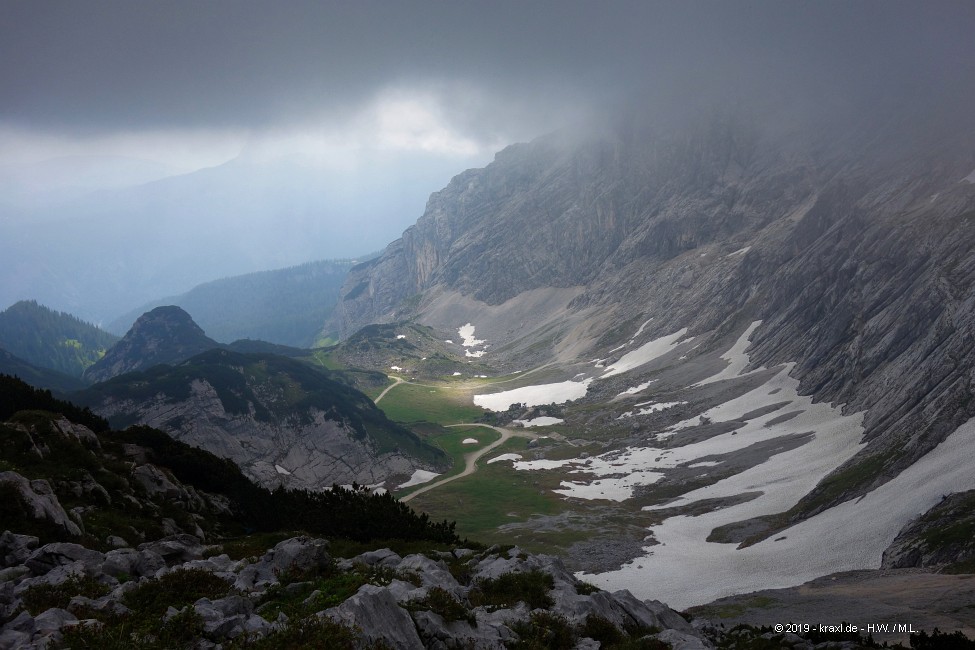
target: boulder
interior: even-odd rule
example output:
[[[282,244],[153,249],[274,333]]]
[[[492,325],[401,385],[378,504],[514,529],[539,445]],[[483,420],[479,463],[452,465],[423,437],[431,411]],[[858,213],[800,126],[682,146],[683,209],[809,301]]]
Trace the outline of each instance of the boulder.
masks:
[[[97,551],[91,550],[74,543],[58,542],[45,545],[32,552],[24,563],[34,575],[39,576],[44,575],[56,568],[78,562],[82,564],[87,575],[93,575],[100,571],[105,559],[105,555]]]
[[[381,587],[367,584],[362,586],[357,593],[338,606],[320,613],[341,624],[360,627],[366,643],[374,644],[382,642],[394,650],[420,650],[424,647],[418,635],[412,619],[404,609],[400,608],[389,591]]]
[[[670,645],[673,650],[710,650],[714,647],[709,642],[691,634],[673,629],[666,629],[653,637]]]
[[[426,648],[474,648],[486,650],[503,650],[505,646],[502,636],[498,629],[487,625],[483,626],[472,627],[467,621],[446,621],[439,615],[430,611],[418,611],[413,614],[413,620]]]
[[[41,479],[29,480],[16,472],[10,471],[0,472],[0,483],[7,483],[13,485],[27,508],[28,513],[35,519],[46,520],[61,528],[71,536],[80,536],[82,532],[78,525],[71,519],[62,507],[48,481]]]
[[[34,549],[36,549],[39,543],[38,538],[33,536],[16,534],[9,531],[4,531],[0,536],[0,568],[9,567],[15,567],[24,563]]]
[[[157,553],[170,566],[183,563],[202,558],[203,548],[198,537],[183,533],[168,536],[156,541],[140,544],[138,548],[140,551],[147,550]]]
[[[447,568],[446,564],[442,561],[435,561],[423,555],[417,554],[405,557],[397,566],[396,570],[403,573],[416,573],[419,577],[423,587],[439,587],[458,595],[464,590]]]

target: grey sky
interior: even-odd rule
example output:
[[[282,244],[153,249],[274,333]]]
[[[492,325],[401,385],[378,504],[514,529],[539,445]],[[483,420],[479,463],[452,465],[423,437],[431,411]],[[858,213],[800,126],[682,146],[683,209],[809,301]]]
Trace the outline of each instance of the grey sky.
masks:
[[[188,138],[251,137],[352,123],[384,93],[423,94],[436,108],[437,119],[458,136],[486,145],[531,136],[596,104],[638,91],[652,95],[691,94],[707,87],[718,96],[752,96],[759,89],[836,101],[888,83],[955,84],[975,76],[975,2],[790,2],[582,2],[565,0],[541,2],[224,2],[33,1],[4,3],[0,28],[0,126],[23,135],[94,139],[108,134],[179,133]]]

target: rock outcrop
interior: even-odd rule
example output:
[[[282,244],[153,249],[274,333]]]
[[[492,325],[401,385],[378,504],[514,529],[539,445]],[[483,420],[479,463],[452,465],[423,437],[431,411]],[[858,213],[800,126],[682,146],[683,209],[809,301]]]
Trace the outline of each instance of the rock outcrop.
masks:
[[[945,495],[940,503],[904,527],[883,554],[882,568],[937,567],[957,565],[967,573],[971,571],[975,562],[975,491]]]
[[[100,382],[125,373],[146,369],[159,364],[174,364],[207,350],[219,347],[219,343],[209,338],[184,310],[175,306],[164,306],[155,308],[139,317],[124,337],[109,349],[101,359],[85,370],[84,378],[91,383]]]
[[[173,368],[161,366],[147,372],[102,383],[75,397],[119,427],[140,423],[166,431],[177,439],[234,461],[250,477],[268,487],[321,488],[355,483],[375,486],[407,479],[418,469],[435,471],[446,463],[446,456],[403,427],[388,420],[367,396],[295,360],[268,354],[242,354],[218,348],[192,358]]]
[[[325,540],[301,536],[283,541],[259,557],[235,560],[213,547],[211,556],[202,560],[200,540],[183,534],[149,544],[102,553],[73,544],[48,544],[35,549],[23,560],[24,553],[8,555],[1,569],[9,575],[0,589],[0,648],[31,648],[78,638],[88,628],[95,632],[125,626],[127,620],[145,620],[144,628],[162,634],[168,621],[178,618],[191,625],[195,638],[183,638],[197,648],[240,638],[288,639],[287,633],[325,618],[334,622],[362,644],[381,643],[390,648],[504,648],[549,633],[576,640],[577,647],[598,647],[593,639],[657,638],[677,648],[712,648],[712,642],[677,613],[656,601],[639,601],[626,591],[607,593],[577,581],[555,557],[527,555],[515,548],[504,552],[496,548],[480,552],[465,549],[402,557],[387,549],[346,559],[332,558]],[[174,594],[174,604],[147,602],[138,595],[154,588],[164,593],[168,583],[207,585],[210,595],[183,602]],[[335,599],[321,590],[344,582],[353,588],[333,606],[318,605]],[[56,593],[60,606],[37,605],[38,593]],[[301,606],[283,614],[281,602],[303,602]],[[73,594],[84,585],[90,595]],[[0,540],[15,537],[7,531]]]

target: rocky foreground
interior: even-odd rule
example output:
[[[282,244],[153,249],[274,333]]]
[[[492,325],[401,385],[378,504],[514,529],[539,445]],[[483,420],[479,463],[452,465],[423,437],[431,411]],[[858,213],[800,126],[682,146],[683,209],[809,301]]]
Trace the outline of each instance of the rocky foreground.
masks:
[[[119,548],[103,553],[72,543],[38,544],[38,538],[6,532],[0,538],[0,648],[135,647],[239,648],[321,647],[336,648],[654,648],[765,647],[824,648],[855,647],[855,641],[822,643],[742,628],[727,633],[702,620],[692,623],[659,601],[639,601],[627,591],[608,593],[574,578],[557,558],[495,547],[484,551],[465,549],[401,556],[386,548],[342,559],[332,556],[327,540],[301,536],[283,540],[262,555],[234,559],[219,547],[203,546],[194,535],[177,535],[131,548]]]

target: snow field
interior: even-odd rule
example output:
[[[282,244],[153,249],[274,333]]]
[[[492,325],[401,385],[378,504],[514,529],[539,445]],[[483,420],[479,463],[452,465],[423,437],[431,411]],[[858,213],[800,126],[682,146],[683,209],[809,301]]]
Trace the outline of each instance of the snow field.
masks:
[[[600,378],[606,378],[621,374],[645,364],[654,359],[664,355],[679,344],[691,340],[679,341],[687,333],[687,328],[683,328],[677,332],[655,339],[624,355],[617,361],[608,367]]]
[[[975,422],[974,418],[961,426],[941,444],[915,464],[887,483],[860,498],[836,506],[748,548],[737,550],[734,544],[708,544],[700,541],[713,524],[708,516],[672,518],[653,530],[662,545],[647,548],[649,555],[633,561],[618,571],[585,577],[590,581],[616,589],[629,588],[640,598],[660,598],[679,609],[728,595],[756,590],[794,586],[823,575],[839,571],[878,568],[883,550],[892,542],[903,525],[939,502],[944,493],[975,489],[975,476],[970,467],[971,450],[975,447]]]
[[[497,393],[474,395],[473,400],[476,405],[493,411],[506,411],[512,404],[520,403],[530,406],[538,406],[555,403],[559,404],[586,396],[591,378],[580,381],[566,381],[562,382],[527,386]]]
[[[413,474],[409,480],[397,486],[396,489],[401,489],[418,485],[428,482],[437,477],[441,474],[419,469],[413,472]]]

